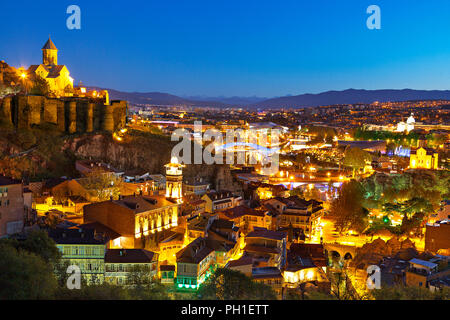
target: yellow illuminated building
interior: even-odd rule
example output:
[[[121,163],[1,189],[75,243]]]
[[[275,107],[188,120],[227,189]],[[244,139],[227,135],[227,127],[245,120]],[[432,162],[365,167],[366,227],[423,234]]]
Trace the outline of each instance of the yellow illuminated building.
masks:
[[[170,163],[165,165],[166,169],[166,197],[174,199],[181,203],[182,201],[182,169],[184,165],[179,163],[177,157],[172,157]]]
[[[271,199],[273,197],[273,193],[271,189],[266,187],[261,187],[257,189],[257,194],[260,200],[264,200]]]
[[[415,169],[437,169],[438,167],[438,153],[431,149],[422,147],[414,151],[413,149],[411,152],[410,159],[410,168]]]
[[[33,206],[39,215],[42,215],[49,211],[54,210],[66,213],[78,214],[82,214],[83,207],[91,203],[82,196],[68,196],[60,200],[56,199],[52,196],[47,196],[49,197],[35,198],[34,201]]]
[[[60,96],[72,95],[68,91],[73,91],[73,83],[74,79],[70,77],[70,73],[65,65],[58,65],[58,50],[50,38],[48,40],[42,49],[43,57],[43,62],[39,65],[31,65],[28,70],[28,74],[32,77],[40,77],[46,80],[51,91]]]

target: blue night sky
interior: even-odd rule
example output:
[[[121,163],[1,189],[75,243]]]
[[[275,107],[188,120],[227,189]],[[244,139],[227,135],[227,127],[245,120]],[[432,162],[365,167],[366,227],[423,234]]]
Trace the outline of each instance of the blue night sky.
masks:
[[[450,0],[413,1],[409,0],[337,0],[293,1],[273,0],[201,0],[181,1],[177,0],[115,1],[27,1],[2,1],[0,15],[0,59],[16,67],[40,63],[42,47],[50,34],[59,51],[59,63],[67,65],[76,84],[81,80],[86,85],[93,85],[125,91],[158,91],[181,95],[234,96],[258,96],[267,97],[353,88],[362,89],[450,89]],[[373,3],[381,7],[382,30],[369,30],[366,26],[366,8]],[[81,30],[67,30],[66,25],[66,7],[75,3],[81,7]]]

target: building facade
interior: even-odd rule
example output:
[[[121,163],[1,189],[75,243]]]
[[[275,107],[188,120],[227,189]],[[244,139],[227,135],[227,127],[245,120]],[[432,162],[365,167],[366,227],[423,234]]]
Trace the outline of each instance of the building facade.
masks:
[[[31,212],[32,206],[32,202],[31,198],[25,196],[23,185],[21,181],[1,176],[0,177],[0,237],[2,237],[23,231],[23,229],[25,220]]]
[[[122,242],[123,248],[144,248],[149,247],[156,232],[160,232],[178,225],[179,203],[169,200],[162,196],[146,196],[137,195],[120,198],[120,200],[105,201],[88,205],[83,208],[85,222],[99,222],[118,233],[122,235]]]
[[[218,192],[210,192],[203,195],[201,199],[206,201],[205,208],[206,213],[213,213],[217,211],[232,208],[241,204],[242,200],[242,197],[233,195],[233,193],[229,191],[222,191]]]
[[[209,246],[205,238],[197,238],[182,250],[177,253],[177,269],[176,284],[179,289],[185,288],[186,289],[198,289],[199,285],[205,281],[214,271],[216,262],[216,255],[214,249]]]
[[[130,285],[134,284],[129,282],[132,277],[132,273],[136,272],[139,276],[145,278],[141,280],[150,280],[158,277],[158,254],[144,249],[110,249],[106,251],[105,260],[105,282],[115,285]]]
[[[88,284],[97,283],[103,283],[105,272],[105,263],[104,263],[106,248],[106,241],[104,238],[95,236],[94,230],[86,229],[53,229],[49,231],[49,235],[56,243],[56,245],[62,255],[62,263],[66,263],[69,265],[74,265],[80,268],[82,277]]]
[[[410,169],[438,169],[438,153],[431,149],[422,147],[415,150],[411,150],[410,159]]]

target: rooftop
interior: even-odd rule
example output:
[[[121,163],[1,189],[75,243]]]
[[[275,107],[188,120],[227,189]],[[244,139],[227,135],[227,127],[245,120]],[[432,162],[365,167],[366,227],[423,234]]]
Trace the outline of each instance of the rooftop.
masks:
[[[186,247],[178,252],[176,255],[177,259],[177,263],[190,263],[197,264],[209,255],[214,250],[208,246],[205,238],[197,238]]]
[[[177,203],[167,199],[163,196],[154,195],[150,197],[146,196],[137,195],[135,196],[129,196],[125,197],[120,200],[114,200],[113,203],[135,211],[135,215],[140,213],[154,210],[165,207],[177,205]]]
[[[255,278],[283,278],[279,269],[275,267],[260,267],[258,268],[253,268],[252,271],[252,277]]]
[[[107,249],[105,257],[105,263],[150,263],[157,260],[157,255],[153,252],[143,249]]]
[[[249,233],[246,237],[249,238],[264,238],[268,239],[277,240],[279,241],[284,239],[287,237],[287,233],[283,231],[275,231],[264,229],[258,229],[260,230],[255,230]]]
[[[226,265],[231,268],[233,267],[237,267],[247,265],[253,265],[253,257],[243,255],[240,259],[231,261]]]
[[[287,259],[288,265],[287,269],[293,270],[297,270],[306,268],[317,267],[323,267],[327,265],[326,256],[325,258],[323,245],[319,244],[301,244],[295,243],[291,245],[291,246],[287,254]]]
[[[233,208],[231,208],[221,211],[220,212],[228,218],[233,219],[241,217],[245,215],[258,216],[263,217],[265,212],[257,210],[251,208],[244,205],[240,205]]]
[[[49,230],[49,237],[53,239],[57,244],[76,244],[97,245],[103,245],[107,242],[105,238],[101,237],[95,235],[94,229],[84,229],[78,228],[76,229],[53,229]]]
[[[92,222],[90,223],[86,223],[80,226],[80,228],[85,229],[89,229],[94,230],[95,234],[99,233],[103,234],[105,238],[112,240],[121,237],[121,234],[120,234],[106,226],[99,222]]]
[[[0,175],[0,186],[6,186],[11,185],[20,184],[23,183],[19,180],[18,180],[3,176]]]
[[[160,265],[160,271],[175,271],[175,265]]]
[[[50,37],[49,38],[43,47],[42,50],[50,49],[51,50],[58,50],[52,41]]]
[[[210,192],[206,194],[212,201],[215,201],[224,199],[228,199],[234,197],[233,193],[230,191],[222,190],[224,191],[218,191]]]
[[[427,261],[415,258],[414,258],[409,261],[411,263],[409,264],[414,264],[418,265],[423,266],[430,269],[436,268],[438,265],[434,263]]]

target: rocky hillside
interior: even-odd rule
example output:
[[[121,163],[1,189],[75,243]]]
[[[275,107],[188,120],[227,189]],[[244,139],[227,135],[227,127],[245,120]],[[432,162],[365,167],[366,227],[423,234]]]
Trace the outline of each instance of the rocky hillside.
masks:
[[[164,174],[164,165],[170,161],[172,148],[177,143],[170,141],[170,137],[147,132],[131,131],[119,142],[114,140],[111,134],[98,133],[94,134],[84,134],[64,136],[53,127],[37,126],[30,130],[23,130],[17,133],[12,127],[0,123],[0,174],[30,181],[41,181],[45,179],[66,176],[74,179],[80,175],[75,169],[75,161],[79,159],[88,159],[105,162],[120,170],[127,171],[135,170],[144,171],[154,174],[159,173]],[[227,165],[202,165],[187,165],[184,171],[184,177],[188,179],[196,177],[210,182],[212,188],[226,189],[239,192],[239,186],[233,178]]]
[[[98,134],[99,135],[87,135],[71,138],[66,141],[64,148],[72,151],[77,158],[97,160],[106,162],[119,169],[124,170],[140,169],[152,172],[160,172],[165,163],[169,163],[171,147],[169,141],[166,143],[157,139],[136,139],[129,143],[119,143],[113,140],[111,136]]]

